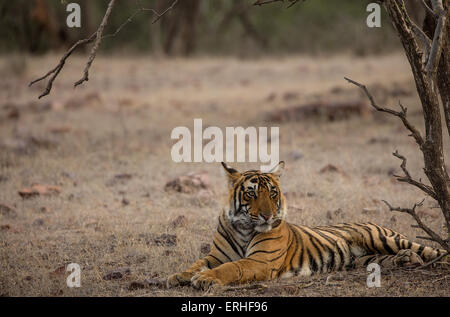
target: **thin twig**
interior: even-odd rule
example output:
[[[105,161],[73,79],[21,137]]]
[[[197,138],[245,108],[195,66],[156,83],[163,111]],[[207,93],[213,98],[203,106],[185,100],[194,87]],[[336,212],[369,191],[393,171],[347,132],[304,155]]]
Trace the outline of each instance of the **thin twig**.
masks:
[[[85,67],[83,78],[78,81],[74,84],[76,86],[88,80],[88,71],[94,59],[99,46],[102,39],[116,36],[122,29],[126,25],[131,22],[134,17],[139,13],[145,11],[149,11],[156,15],[156,19],[152,21],[152,24],[156,22],[171,10],[172,10],[179,0],[174,0],[168,8],[161,13],[153,9],[140,6],[138,8],[129,18],[117,28],[115,32],[106,35],[102,35],[105,26],[114,4],[115,0],[111,0],[108,6],[108,8],[102,21],[98,29],[88,38],[80,40],[71,46],[62,57],[56,66],[44,75],[30,82],[29,87],[36,83],[49,77],[45,90],[38,98],[42,98],[50,93],[54,82],[56,78],[64,66],[67,59],[79,46],[91,43],[95,40],[96,41],[92,49],[87,63]]]
[[[416,208],[422,206],[425,199],[424,198],[421,202],[417,203],[416,202],[412,208],[408,208],[394,207],[390,205],[387,201],[383,200],[382,201],[387,205],[391,212],[392,211],[396,211],[410,214],[415,220],[419,227],[428,234],[430,238],[441,245],[444,249],[448,250],[448,248],[447,241],[442,239],[442,238],[422,222],[422,221],[415,211]]]
[[[426,263],[419,267],[415,268],[416,270],[421,269],[428,267],[437,262],[449,254],[448,252],[443,254],[442,254],[436,258],[431,261]]]
[[[407,169],[406,166],[407,159],[403,156],[399,154],[397,150],[392,154],[396,157],[402,160],[402,162],[400,166],[403,171],[405,175],[404,177],[398,175],[394,175],[398,181],[408,183],[417,187],[433,198],[437,200],[437,196],[432,187],[424,184],[420,181],[414,180],[410,175],[410,174]]]
[[[407,112],[407,108],[405,107],[399,102],[399,104],[401,111],[397,111],[383,107],[377,105],[375,102],[373,97],[368,90],[366,86],[344,76],[344,79],[353,84],[361,88],[364,92],[368,98],[371,104],[377,111],[384,112],[391,114],[400,118],[406,128],[411,132],[410,136],[414,137],[416,143],[421,147],[424,143],[423,139],[419,131],[407,120],[406,116]]]
[[[278,2],[284,2],[284,0],[265,0],[267,1],[262,0],[258,0],[252,5],[257,6],[255,5],[259,6],[271,3]]]
[[[426,0],[423,0],[421,1],[425,8],[428,12],[430,14],[435,17],[436,17],[436,15],[433,10],[429,7],[425,1]]]
[[[94,44],[92,48],[87,62],[84,70],[84,74],[82,78],[76,82],[75,81],[74,87],[75,87],[81,84],[85,81],[89,81],[89,69],[92,63],[96,56],[97,51],[100,45],[102,38],[103,31],[107,23],[113,7],[115,3],[115,0],[111,0],[108,5],[106,12],[98,29],[97,30]]]
[[[446,35],[445,32],[446,16],[446,12],[443,7],[442,0],[434,0],[432,2],[434,10],[439,16],[434,34],[429,56],[425,69],[426,73],[429,78],[434,78],[437,72],[437,69],[441,55],[443,40]]]

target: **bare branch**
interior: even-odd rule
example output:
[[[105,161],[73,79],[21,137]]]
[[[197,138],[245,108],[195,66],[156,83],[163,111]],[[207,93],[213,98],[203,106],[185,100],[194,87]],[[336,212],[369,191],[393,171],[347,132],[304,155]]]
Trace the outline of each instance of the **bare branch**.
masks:
[[[413,32],[422,43],[425,51],[425,61],[429,60],[431,45],[431,40],[424,32],[424,31],[411,20],[412,28]]]
[[[284,2],[284,0],[265,0],[267,1],[262,0],[258,0],[254,3],[252,4],[255,6],[259,6],[275,2]]]
[[[63,67],[67,58],[72,54],[79,45],[83,45],[91,42],[95,39],[96,33],[92,34],[89,38],[77,41],[63,56],[60,60],[60,61],[56,67],[43,76],[34,80],[29,83],[29,87],[33,85],[33,84],[42,80],[53,74],[50,78],[45,89],[43,93],[38,97],[39,99],[49,94],[52,88],[53,83],[55,79],[56,78]]]
[[[432,2],[434,10],[439,16],[438,20],[434,34],[433,40],[429,56],[428,61],[425,68],[428,78],[434,78],[437,72],[437,69],[441,55],[443,40],[446,35],[445,32],[445,26],[447,18],[446,16],[446,12],[443,7],[442,0],[434,0]]]
[[[153,20],[152,23],[153,24],[160,20],[165,14],[173,9],[176,4],[177,4],[178,0],[175,0],[166,10],[161,13],[159,13],[153,9],[148,9],[144,8],[141,10],[146,11],[150,11],[156,15],[157,16],[156,19]]]
[[[95,43],[92,49],[87,63],[84,70],[84,76],[74,84],[75,87],[88,80],[88,71],[96,55],[97,51],[102,39],[116,36],[122,29],[126,25],[131,22],[134,17],[139,13],[145,11],[151,11],[156,17],[151,23],[155,23],[175,7],[178,1],[179,0],[174,0],[170,6],[167,9],[160,13],[152,8],[145,8],[140,5],[134,13],[111,34],[103,35],[104,28],[106,24],[115,2],[115,0],[110,0],[107,10],[97,31],[88,38],[80,40],[71,46],[62,57],[57,65],[51,70],[44,75],[30,82],[29,87],[36,83],[45,79],[50,76],[45,89],[43,93],[38,97],[39,99],[47,95],[51,92],[52,86],[54,81],[64,66],[67,59],[79,46],[91,43],[95,40]],[[138,0],[137,3],[141,4]]]
[[[412,208],[408,208],[394,207],[390,205],[387,201],[383,200],[382,200],[388,207],[390,211],[396,211],[404,213],[407,213],[413,217],[417,223],[420,228],[429,235],[430,239],[438,243],[448,252],[450,252],[450,246],[448,245],[448,241],[443,239],[426,225],[424,224],[420,218],[416,213],[415,209],[418,207],[422,206],[425,199],[424,198],[421,202],[417,203],[416,202]]]
[[[113,7],[115,3],[115,0],[111,0],[109,4],[105,14],[99,27],[96,33],[95,41],[93,46],[87,63],[84,70],[84,74],[83,77],[74,84],[75,87],[79,85],[85,81],[89,80],[88,75],[89,77],[89,69],[92,63],[96,56],[97,51],[100,45],[102,38],[103,31],[107,23]]]
[[[431,261],[419,267],[415,268],[415,270],[419,269],[423,269],[430,266],[435,263],[439,261],[443,258],[447,256],[448,254],[449,256],[449,252],[445,252],[447,253],[444,253],[437,257]]]
[[[284,0],[258,0],[254,3],[252,4],[255,6],[259,6],[276,2],[284,2]],[[300,1],[300,0],[289,0],[289,2],[292,2],[286,7],[288,8],[292,7],[294,5]],[[303,1],[305,1],[306,0],[301,0]]]
[[[433,198],[437,200],[437,197],[432,187],[424,184],[419,181],[413,179],[410,175],[410,174],[406,168],[406,158],[398,153],[398,151],[396,151],[392,154],[396,157],[402,160],[401,166],[400,166],[406,176],[402,177],[397,175],[394,175],[398,181],[408,183],[417,187]]]
[[[407,112],[407,108],[405,107],[399,102],[399,106],[402,108],[400,112],[394,110],[379,106],[375,103],[374,99],[366,87],[366,86],[361,84],[346,77],[344,79],[353,84],[361,88],[369,99],[371,104],[377,111],[384,112],[391,114],[400,118],[406,128],[411,132],[410,136],[414,137],[414,138],[419,146],[423,146],[424,142],[420,133],[407,119],[406,116]]]
[[[433,10],[429,7],[425,1],[426,0],[423,0],[421,1],[423,5],[428,12],[430,15],[431,13],[431,15],[436,17],[436,15]]]

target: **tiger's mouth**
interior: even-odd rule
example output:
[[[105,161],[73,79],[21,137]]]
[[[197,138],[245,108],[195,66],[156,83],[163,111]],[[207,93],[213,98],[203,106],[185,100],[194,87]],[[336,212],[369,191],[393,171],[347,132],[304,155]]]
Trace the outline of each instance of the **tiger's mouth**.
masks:
[[[258,232],[267,232],[271,230],[275,227],[278,226],[281,221],[281,219],[273,217],[266,221],[256,221],[254,224],[254,230]]]

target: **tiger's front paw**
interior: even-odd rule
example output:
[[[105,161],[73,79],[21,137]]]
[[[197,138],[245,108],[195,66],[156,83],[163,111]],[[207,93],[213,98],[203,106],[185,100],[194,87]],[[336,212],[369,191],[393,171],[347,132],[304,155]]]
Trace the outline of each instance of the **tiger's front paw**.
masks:
[[[192,274],[185,272],[181,272],[183,273],[178,273],[171,275],[167,278],[167,288],[169,288],[186,285],[190,284],[192,276],[194,276]]]
[[[211,287],[217,285],[224,285],[224,283],[218,278],[215,275],[211,270],[206,271],[200,272],[194,275],[191,280],[192,286],[197,289],[206,290],[207,290]]]

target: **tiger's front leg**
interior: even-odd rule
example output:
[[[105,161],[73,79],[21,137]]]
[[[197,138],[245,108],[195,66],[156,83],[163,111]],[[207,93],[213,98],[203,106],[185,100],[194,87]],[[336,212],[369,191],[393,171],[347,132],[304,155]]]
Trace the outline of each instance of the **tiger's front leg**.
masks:
[[[187,270],[183,272],[170,275],[167,279],[167,287],[169,288],[173,287],[186,285],[190,284],[192,277],[197,273],[203,271],[208,270],[215,267],[221,263],[216,261],[209,255],[201,259],[196,262]]]
[[[268,265],[262,261],[255,262],[257,261],[247,258],[238,261],[230,262],[221,265],[213,269],[208,270],[196,273],[192,278],[191,283],[196,288],[205,290],[214,285],[227,285],[235,283],[247,283],[253,281],[260,281],[269,279]]]

